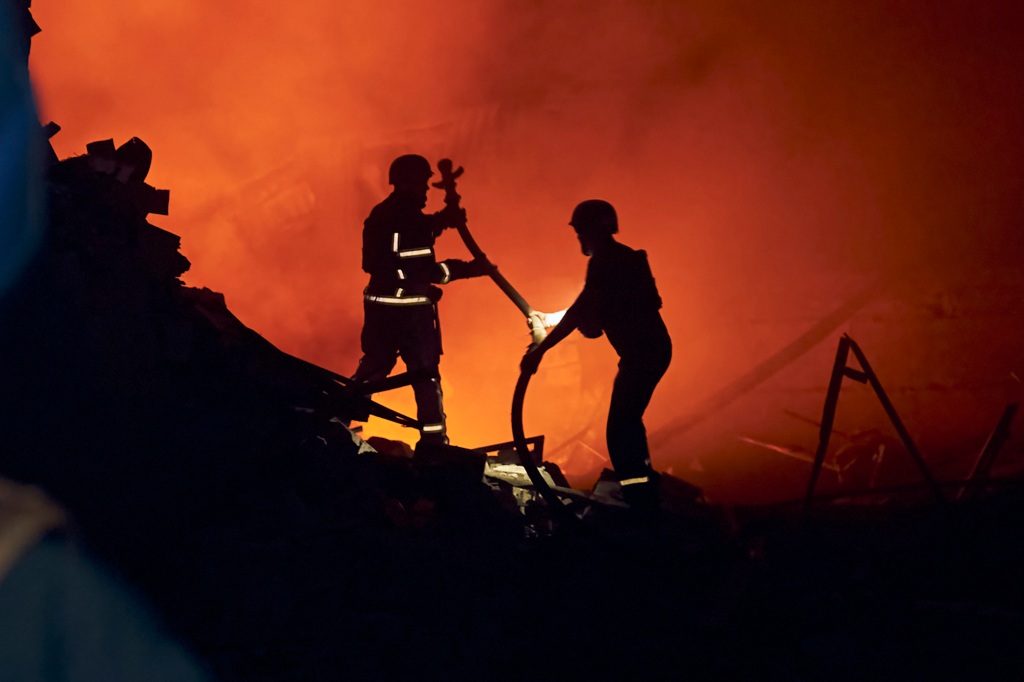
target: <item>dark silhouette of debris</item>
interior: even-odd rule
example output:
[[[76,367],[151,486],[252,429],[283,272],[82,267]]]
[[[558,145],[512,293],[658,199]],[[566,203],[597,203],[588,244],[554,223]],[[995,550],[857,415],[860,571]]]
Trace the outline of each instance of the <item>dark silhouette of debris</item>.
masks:
[[[41,30],[31,13],[31,0],[8,0],[7,4],[10,9],[10,16],[14,35],[10,36],[16,41],[19,52],[24,59],[26,69],[29,56],[32,37],[38,34]]]
[[[283,353],[235,318],[219,293],[185,286],[178,278],[189,267],[175,236],[146,222],[156,190],[141,190],[150,156],[137,141],[119,148],[106,141],[51,167],[48,180],[49,224],[43,249],[3,299],[0,311],[0,475],[43,487],[69,514],[72,530],[106,567],[150,604],[171,630],[222,680],[451,679],[580,677],[761,679],[910,678],[936,675],[987,677],[1024,672],[1018,636],[1023,632],[1024,496],[1020,486],[987,480],[968,499],[941,513],[935,505],[819,504],[805,520],[798,503],[768,508],[727,509],[706,504],[691,485],[663,473],[659,481],[663,513],[656,522],[636,523],[608,474],[591,492],[570,491],[555,467],[544,466],[580,523],[564,526],[517,472],[494,475],[505,456],[440,444],[416,449],[380,439],[366,444],[343,425],[346,418],[366,407],[331,372]]]

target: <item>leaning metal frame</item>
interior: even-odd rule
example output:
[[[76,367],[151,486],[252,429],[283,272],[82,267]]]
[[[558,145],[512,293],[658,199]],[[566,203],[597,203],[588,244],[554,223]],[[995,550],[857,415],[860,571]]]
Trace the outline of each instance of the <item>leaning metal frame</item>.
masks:
[[[824,462],[836,412],[840,390],[843,378],[849,378],[860,383],[870,383],[885,411],[901,439],[920,470],[928,486],[940,505],[945,505],[947,501],[924,461],[903,423],[859,346],[845,333],[839,343],[825,402],[819,435],[819,442],[808,484],[803,510],[805,516],[809,513],[814,497],[815,486]],[[853,369],[848,366],[849,354],[852,350],[862,370]]]

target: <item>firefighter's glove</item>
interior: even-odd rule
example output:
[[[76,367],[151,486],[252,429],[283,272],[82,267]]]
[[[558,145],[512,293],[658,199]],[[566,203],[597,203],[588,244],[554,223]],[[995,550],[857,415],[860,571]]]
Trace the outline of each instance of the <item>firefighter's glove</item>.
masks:
[[[527,324],[535,343],[540,343],[547,335],[547,331],[551,325],[549,325],[545,313],[538,311],[531,311],[527,320]]]
[[[520,369],[522,373],[530,375],[534,374],[537,370],[544,353],[543,351],[539,350],[537,346],[531,346],[523,357],[520,364]]]

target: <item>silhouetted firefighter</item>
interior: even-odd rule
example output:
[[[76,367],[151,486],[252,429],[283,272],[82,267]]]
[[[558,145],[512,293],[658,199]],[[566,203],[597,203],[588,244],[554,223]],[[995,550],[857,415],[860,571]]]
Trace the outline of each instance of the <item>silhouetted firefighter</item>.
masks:
[[[394,188],[393,192],[372,210],[364,223],[362,267],[371,277],[364,293],[364,324],[361,336],[363,356],[353,377],[356,382],[376,381],[387,377],[400,355],[408,370],[422,375],[412,384],[417,406],[417,419],[422,422],[420,441],[433,444],[448,444],[438,368],[442,349],[437,303],[443,293],[437,285],[487,274],[486,262],[450,259],[437,262],[434,251],[435,240],[447,227],[455,227],[466,220],[465,211],[450,205],[437,213],[425,214],[429,179],[433,174],[429,162],[422,156],[409,154],[396,158],[389,168],[389,182]]]
[[[586,338],[597,338],[604,332],[620,358],[612,395],[607,425],[607,446],[625,501],[633,508],[647,512],[657,510],[659,503],[658,476],[652,469],[642,418],[656,386],[667,369],[671,358],[671,341],[659,311],[662,303],[644,251],[633,249],[616,241],[613,235],[618,232],[617,215],[612,205],[603,200],[588,200],[579,204],[573,212],[570,223],[576,231],[583,254],[590,257],[584,289],[562,318],[541,343],[531,347],[521,361],[521,371],[534,373],[543,354],[578,328]]]

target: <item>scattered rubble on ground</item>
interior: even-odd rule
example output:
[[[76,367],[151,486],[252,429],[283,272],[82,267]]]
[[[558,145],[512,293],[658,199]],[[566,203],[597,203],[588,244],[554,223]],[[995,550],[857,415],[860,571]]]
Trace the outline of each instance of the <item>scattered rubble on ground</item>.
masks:
[[[171,628],[221,680],[271,680],[399,677],[512,678],[622,674],[628,677],[700,674],[774,679],[914,675],[930,669],[976,675],[1024,666],[1015,638],[1024,630],[1023,494],[1013,481],[992,489],[983,479],[968,500],[898,504],[822,504],[807,514],[798,505],[736,509],[709,504],[693,485],[663,475],[663,515],[657,523],[635,519],[607,474],[589,491],[573,490],[555,464],[543,462],[543,438],[531,442],[539,465],[577,521],[565,524],[538,495],[508,442],[477,451],[451,446],[414,450],[402,442],[359,438],[345,424],[371,407],[329,371],[285,354],[236,319],[219,293],[185,286],[179,278],[189,267],[175,235],[147,223],[146,214],[168,212],[169,194],[144,183],[152,154],[137,137],[118,147],[110,140],[91,144],[85,155],[54,162],[49,171],[49,231],[44,251],[9,299],[1,338],[4,429],[0,474],[42,487],[68,511],[84,546],[149,600]]]

